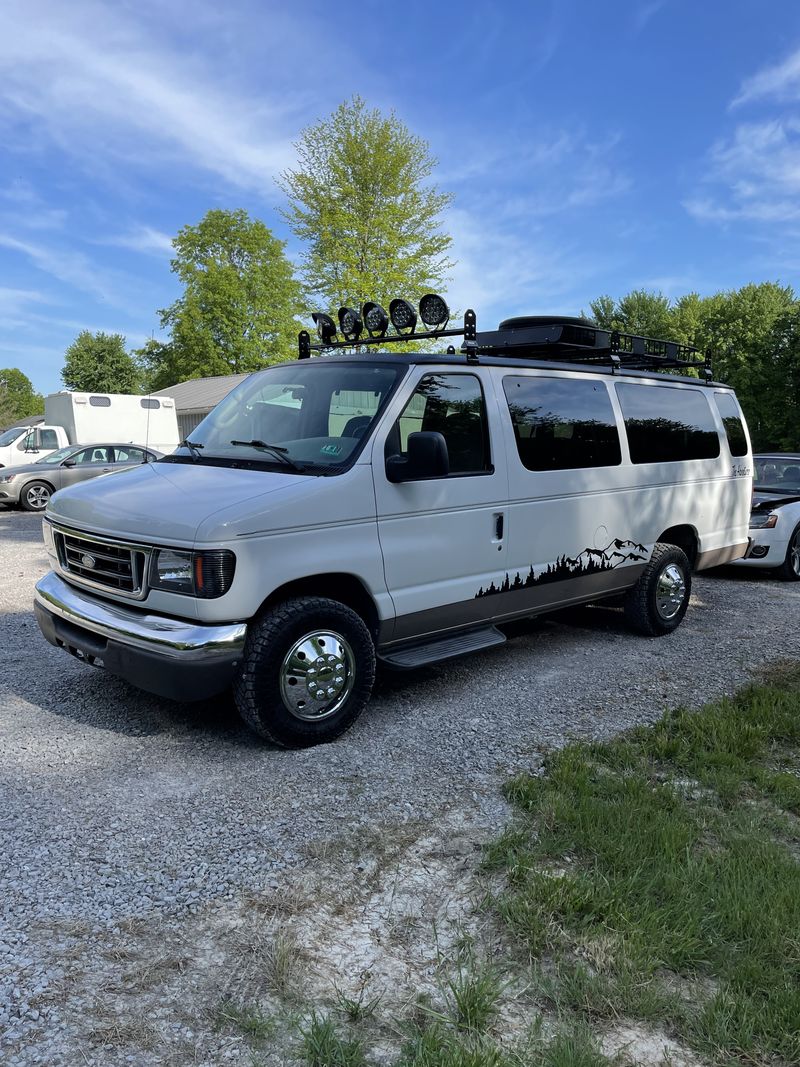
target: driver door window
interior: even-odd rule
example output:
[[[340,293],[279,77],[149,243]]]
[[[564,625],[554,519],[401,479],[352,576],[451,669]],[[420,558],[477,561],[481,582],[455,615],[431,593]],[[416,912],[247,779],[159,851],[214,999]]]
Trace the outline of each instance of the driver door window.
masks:
[[[441,432],[447,446],[451,475],[480,474],[491,472],[488,428],[485,403],[481,384],[476,376],[469,374],[431,374],[422,378],[417,388],[387,439],[386,454],[406,454],[409,433],[423,431]]]

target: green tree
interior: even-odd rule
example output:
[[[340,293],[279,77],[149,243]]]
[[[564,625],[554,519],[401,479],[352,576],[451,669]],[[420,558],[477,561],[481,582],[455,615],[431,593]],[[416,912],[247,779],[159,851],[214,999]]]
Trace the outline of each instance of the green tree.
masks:
[[[34,415],[38,415],[44,412],[44,397],[35,391],[29,378],[17,368],[5,368],[0,370],[0,426]]]
[[[161,312],[161,326],[171,331],[170,343],[150,342],[138,353],[153,383],[161,387],[192,378],[252,371],[296,355],[299,324],[296,317],[302,312],[300,289],[284,251],[285,245],[259,220],[250,218],[245,210],[228,211],[210,210],[196,226],[184,226],[173,241],[175,255],[170,266],[185,288],[181,297]]]
[[[134,359],[126,350],[125,337],[119,334],[93,333],[84,329],[66,351],[64,366],[62,370],[62,379],[67,389],[84,392],[126,393],[137,393],[140,386],[138,369]]]
[[[602,296],[591,303],[592,315],[602,328],[659,338],[668,338],[673,324],[669,299],[662,294],[641,289],[632,291],[616,302],[609,296]]]
[[[385,306],[393,296],[416,300],[428,290],[442,290],[452,264],[447,255],[453,239],[442,230],[442,213],[453,198],[428,182],[437,164],[425,141],[413,135],[392,111],[387,117],[357,96],[341,104],[329,118],[304,129],[297,144],[298,167],[284,173],[278,183],[290,201],[284,216],[303,245],[303,279],[309,299],[319,307],[334,311],[341,305],[360,306],[367,300],[375,299]]]

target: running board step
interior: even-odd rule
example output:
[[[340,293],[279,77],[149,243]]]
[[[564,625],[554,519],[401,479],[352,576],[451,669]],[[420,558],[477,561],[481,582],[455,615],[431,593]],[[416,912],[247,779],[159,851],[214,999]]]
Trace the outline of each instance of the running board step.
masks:
[[[393,669],[405,670],[417,668],[433,663],[467,654],[505,643],[507,637],[495,627],[487,627],[482,629],[437,639],[379,654],[380,662]]]

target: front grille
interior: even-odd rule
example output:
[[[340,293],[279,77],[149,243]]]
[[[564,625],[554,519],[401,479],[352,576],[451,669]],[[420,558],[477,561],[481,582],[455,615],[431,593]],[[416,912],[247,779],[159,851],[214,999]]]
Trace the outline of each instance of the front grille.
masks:
[[[92,538],[65,530],[54,529],[54,538],[60,564],[63,571],[83,583],[115,591],[131,597],[138,597],[142,595],[147,556],[147,551],[137,546],[128,546],[122,543]]]

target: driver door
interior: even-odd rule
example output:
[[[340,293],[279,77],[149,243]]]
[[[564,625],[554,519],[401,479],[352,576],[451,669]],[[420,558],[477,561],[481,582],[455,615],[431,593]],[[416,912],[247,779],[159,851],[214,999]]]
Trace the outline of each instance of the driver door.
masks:
[[[505,545],[508,489],[506,463],[498,425],[496,401],[491,380],[471,371],[426,372],[421,367],[415,387],[400,411],[376,437],[372,465],[376,496],[379,534],[387,586],[395,606],[396,618],[390,640],[401,640],[480,622],[491,612],[492,598],[478,597],[479,590],[501,581],[505,571]],[[386,476],[386,456],[404,455],[409,434],[415,431],[436,431],[444,436],[450,463],[449,476],[391,483]]]
[[[89,446],[71,457],[66,462],[71,466],[60,465],[60,487],[66,487],[114,470],[111,453],[111,449],[105,446]]]

